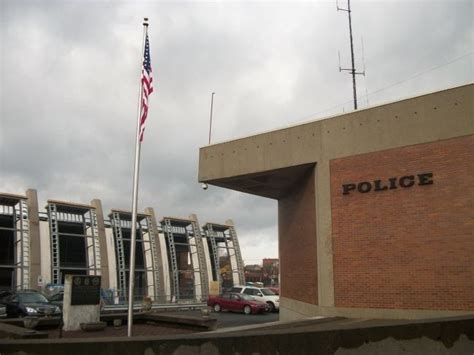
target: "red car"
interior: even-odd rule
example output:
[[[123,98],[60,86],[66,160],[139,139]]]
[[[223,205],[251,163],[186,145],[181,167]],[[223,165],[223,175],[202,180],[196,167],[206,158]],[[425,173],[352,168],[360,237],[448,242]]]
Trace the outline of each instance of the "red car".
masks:
[[[268,311],[268,305],[265,303],[257,301],[251,296],[245,294],[231,293],[226,293],[219,296],[209,296],[207,304],[212,307],[215,312],[220,312],[221,310],[225,310],[243,312],[246,314],[250,314],[263,313]]]

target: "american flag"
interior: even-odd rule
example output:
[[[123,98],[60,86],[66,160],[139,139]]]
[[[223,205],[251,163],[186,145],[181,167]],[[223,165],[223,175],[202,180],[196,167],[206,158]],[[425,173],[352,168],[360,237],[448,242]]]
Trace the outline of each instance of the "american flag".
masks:
[[[145,123],[148,113],[148,99],[149,95],[153,92],[153,84],[151,63],[149,42],[148,33],[146,35],[143,64],[142,68],[141,81],[142,92],[141,109],[140,123],[139,132],[139,139],[142,143],[144,134],[145,127]]]

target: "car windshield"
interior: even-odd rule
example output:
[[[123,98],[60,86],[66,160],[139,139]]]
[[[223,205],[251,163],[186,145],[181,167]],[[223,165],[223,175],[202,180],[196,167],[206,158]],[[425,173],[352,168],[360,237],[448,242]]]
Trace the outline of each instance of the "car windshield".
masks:
[[[263,295],[267,296],[271,296],[276,294],[275,293],[271,291],[272,290],[265,288],[263,288],[259,291],[261,291]]]
[[[57,294],[56,294],[50,297],[50,301],[62,301],[64,296],[63,293],[59,293]]]
[[[18,296],[20,303],[49,303],[47,299],[42,295],[39,293],[21,293],[23,294],[18,294]]]

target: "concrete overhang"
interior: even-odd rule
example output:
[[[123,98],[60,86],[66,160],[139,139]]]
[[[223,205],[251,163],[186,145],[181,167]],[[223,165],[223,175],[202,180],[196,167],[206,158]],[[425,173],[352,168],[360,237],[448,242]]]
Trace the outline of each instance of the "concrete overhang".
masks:
[[[160,221],[161,224],[164,224],[167,219],[171,221],[173,226],[175,226],[186,227],[194,222],[192,221],[194,220],[177,217],[164,216]]]
[[[27,200],[27,197],[25,196],[13,194],[2,193],[1,195],[0,193],[0,205],[7,206],[14,206],[20,202],[22,200]]]
[[[217,186],[261,196],[278,199],[285,195],[292,186],[297,183],[307,170],[318,164],[327,169],[330,160],[338,158],[420,144],[474,134],[473,106],[474,96],[474,84],[466,85],[336,116],[212,145],[200,148],[198,181]]]
[[[226,178],[206,181],[208,183],[213,185],[238,191],[260,196],[275,199],[279,199],[285,196],[290,190],[306,173],[314,167],[314,164],[305,164],[301,165],[278,169],[268,171],[260,173],[250,174]]]
[[[108,215],[111,220],[113,217],[113,213],[118,213],[120,217],[121,220],[127,221],[131,221],[132,219],[132,212],[128,210],[118,209],[111,209],[111,213]],[[142,213],[137,213],[137,220],[138,222],[146,218],[151,216],[150,214]]]
[[[49,199],[51,200],[47,200],[47,204],[44,209],[48,209],[48,206],[52,204],[56,205],[56,208],[57,212],[67,213],[74,214],[82,215],[86,213],[91,210],[95,210],[95,207],[90,205],[83,204],[64,201],[57,200],[53,200]]]

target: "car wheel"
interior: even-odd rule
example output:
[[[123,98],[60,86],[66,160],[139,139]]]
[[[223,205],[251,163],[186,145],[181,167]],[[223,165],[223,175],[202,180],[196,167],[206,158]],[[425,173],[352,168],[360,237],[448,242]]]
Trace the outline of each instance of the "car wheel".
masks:
[[[248,305],[247,304],[244,308],[244,313],[247,315],[251,314],[252,310],[251,312],[251,307]]]
[[[275,307],[273,303],[271,302],[267,302],[267,303],[269,307],[269,312],[271,312],[271,313],[275,311]]]
[[[213,308],[215,312],[220,312],[221,310],[221,306],[218,304],[214,304]]]

